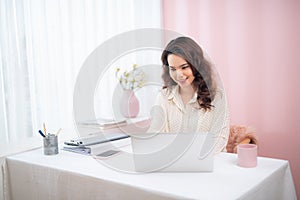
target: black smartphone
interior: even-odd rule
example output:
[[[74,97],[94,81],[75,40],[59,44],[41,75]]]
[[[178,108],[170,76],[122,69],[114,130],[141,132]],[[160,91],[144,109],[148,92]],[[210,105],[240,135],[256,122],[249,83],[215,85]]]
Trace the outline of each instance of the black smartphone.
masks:
[[[96,155],[98,157],[108,157],[120,152],[121,151],[115,150],[110,150],[106,151]]]

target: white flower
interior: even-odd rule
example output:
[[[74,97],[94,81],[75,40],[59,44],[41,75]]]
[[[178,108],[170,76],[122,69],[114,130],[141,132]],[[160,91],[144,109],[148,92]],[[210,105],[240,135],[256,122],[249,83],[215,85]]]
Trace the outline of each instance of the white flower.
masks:
[[[125,70],[122,74],[120,68],[118,67],[115,74],[117,78],[123,89],[128,90],[132,90],[137,88],[141,88],[143,86],[144,82],[145,75],[143,71],[142,70],[138,68],[137,64],[134,64],[132,70],[128,72]]]

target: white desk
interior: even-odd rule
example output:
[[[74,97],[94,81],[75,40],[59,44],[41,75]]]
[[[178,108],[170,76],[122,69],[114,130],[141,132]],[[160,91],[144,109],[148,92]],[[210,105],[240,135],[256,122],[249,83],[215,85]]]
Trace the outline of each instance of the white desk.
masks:
[[[273,199],[278,199],[289,200],[296,199],[296,195],[288,161],[265,158],[259,158],[257,168],[241,168],[236,165],[237,154],[220,153],[215,159],[215,168],[213,173],[159,173],[137,174],[122,173],[108,168],[99,164],[93,157],[73,153],[60,150],[60,154],[53,156],[44,156],[41,149],[35,150],[8,157],[4,166],[5,170],[5,195],[7,199],[24,200],[47,199],[51,200],[56,199],[68,200],[85,199],[89,200],[94,199],[207,199],[227,200],[240,199]]]

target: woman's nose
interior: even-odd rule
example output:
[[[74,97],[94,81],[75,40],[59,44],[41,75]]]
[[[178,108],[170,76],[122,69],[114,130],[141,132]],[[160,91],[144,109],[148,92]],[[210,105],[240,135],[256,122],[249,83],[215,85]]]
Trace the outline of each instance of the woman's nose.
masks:
[[[181,69],[177,69],[179,70],[176,70],[176,74],[178,78],[185,76],[184,75]]]

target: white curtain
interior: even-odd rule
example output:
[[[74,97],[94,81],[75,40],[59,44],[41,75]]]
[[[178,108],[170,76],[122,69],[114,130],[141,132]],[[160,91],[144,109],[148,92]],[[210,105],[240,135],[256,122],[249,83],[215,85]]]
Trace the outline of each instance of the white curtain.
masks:
[[[92,51],[103,42],[113,36],[123,32],[139,28],[161,28],[161,4],[159,0],[148,1],[144,0],[104,0],[100,1],[94,0],[0,0],[0,122],[0,156],[41,145],[41,138],[38,134],[38,130],[42,128],[44,121],[49,131],[56,131],[60,128],[73,130],[73,90],[77,75],[83,62]],[[109,90],[109,83],[106,88]],[[63,134],[68,134],[66,130]]]

